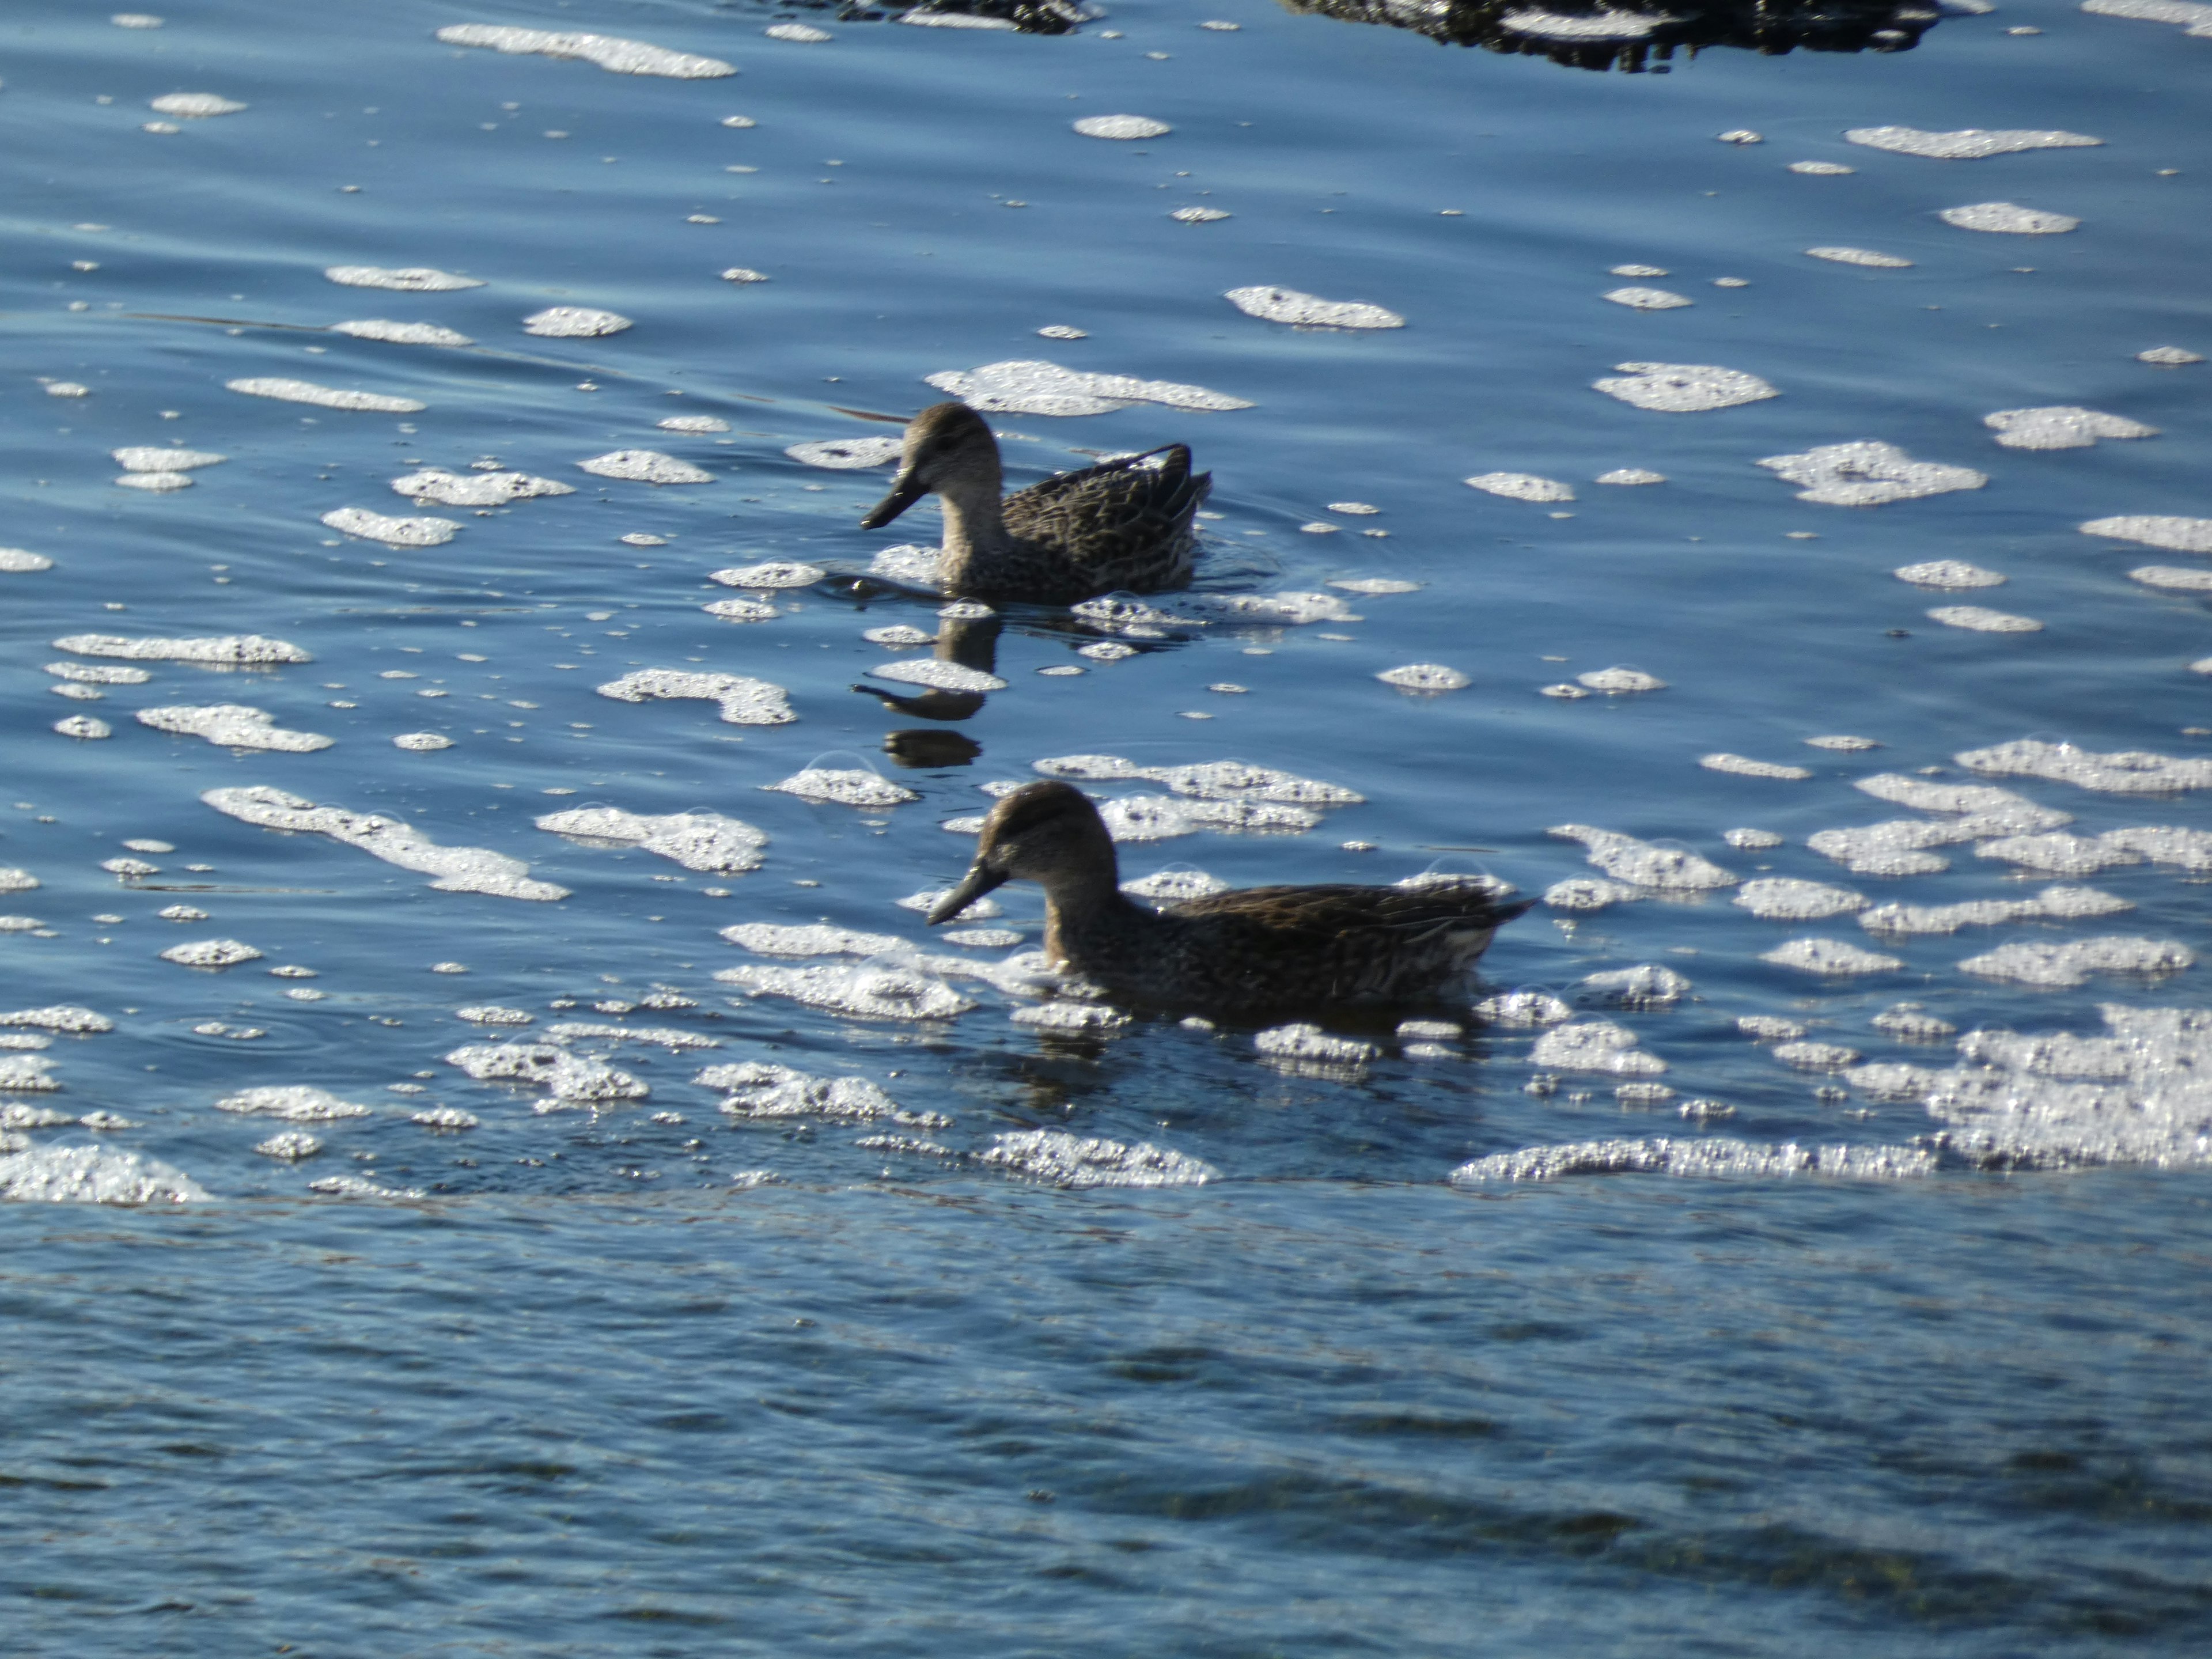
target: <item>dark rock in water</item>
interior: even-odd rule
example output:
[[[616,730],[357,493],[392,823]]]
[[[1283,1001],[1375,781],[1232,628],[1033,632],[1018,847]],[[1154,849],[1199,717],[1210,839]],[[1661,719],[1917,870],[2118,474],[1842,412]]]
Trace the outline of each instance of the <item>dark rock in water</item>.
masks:
[[[884,736],[882,747],[899,766],[915,769],[929,769],[970,764],[982,754],[981,745],[963,733],[939,729],[923,728],[890,732]]]
[[[1643,72],[1684,51],[1692,58],[1702,48],[1723,45],[1777,56],[1797,49],[1843,52],[1908,51],[1939,18],[1934,0],[1680,0],[1595,6],[1580,0],[1540,5],[1532,0],[1278,0],[1291,11],[1413,30],[1441,43],[1544,58],[1573,68]]]

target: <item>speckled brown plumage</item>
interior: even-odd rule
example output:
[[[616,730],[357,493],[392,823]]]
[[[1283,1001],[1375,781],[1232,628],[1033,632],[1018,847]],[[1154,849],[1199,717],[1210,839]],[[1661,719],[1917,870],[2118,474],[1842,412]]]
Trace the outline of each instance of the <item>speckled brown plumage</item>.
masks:
[[[1188,448],[1179,443],[1055,477],[1000,499],[1003,475],[997,442],[983,419],[963,404],[947,402],[922,411],[908,427],[901,469],[890,494],[861,522],[868,529],[889,523],[926,492],[943,497],[945,519],[939,583],[949,594],[985,599],[1063,605],[1117,591],[1147,592],[1182,585],[1190,576],[1196,541],[1192,520],[1211,489],[1211,474],[1192,474]]]
[[[1466,883],[1420,886],[1291,885],[1240,890],[1152,908],[1133,902],[1118,889],[1115,850],[1094,805],[1072,785],[1053,781],[1030,784],[1000,799],[986,821],[974,864],[963,882],[930,913],[932,924],[949,919],[975,898],[1010,879],[1036,880],[1045,887],[1048,915],[1044,951],[1057,963],[1123,1000],[1152,1006],[1243,1014],[1352,1003],[1409,1003],[1431,999],[1463,975],[1486,948],[1496,928],[1529,908],[1531,901],[1504,902],[1486,884]]]

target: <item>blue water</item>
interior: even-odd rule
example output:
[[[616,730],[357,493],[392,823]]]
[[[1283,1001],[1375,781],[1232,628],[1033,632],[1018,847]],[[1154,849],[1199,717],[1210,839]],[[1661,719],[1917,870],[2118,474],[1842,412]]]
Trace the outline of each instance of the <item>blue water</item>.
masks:
[[[951,952],[892,901],[957,878],[970,842],[939,828],[1045,757],[1108,752],[1152,768],[1235,757],[1358,790],[1310,832],[1125,844],[1127,874],[1188,864],[1237,884],[1486,870],[1533,894],[1592,871],[1566,823],[1683,846],[1727,867],[1936,906],[2038,890],[1963,843],[1940,875],[1855,875],[1803,847],[1813,832],[1911,816],[1850,787],[1877,772],[1996,783],[2103,830],[2210,828],[2202,801],[1969,773],[1955,754],[2022,738],[2205,757],[2204,603],[2125,574],[2191,558],[2077,531],[2111,514],[2207,516],[2206,367],[2142,364],[2154,345],[2209,353],[2208,42],[2042,1],[1940,21],[1908,52],[1678,55],[1667,75],[1598,73],[1257,3],[1133,2],[1059,38],[794,13],[832,39],[787,43],[750,4],[173,4],[156,30],[45,0],[1,21],[9,544],[55,565],[0,577],[0,864],[40,884],[1,897],[0,1010],[82,1005],[116,1028],[38,1049],[59,1087],[0,1102],[134,1126],[11,1130],[32,1154],[90,1143],[172,1165],[213,1196],[182,1208],[5,1204],[0,1630],[24,1654],[882,1652],[2085,1655],[2197,1652],[2208,1638],[2204,1144],[2181,1122],[2154,1162],[1861,1182],[1632,1174],[1452,1188],[1468,1159],[1611,1137],[1909,1148],[1944,1126],[1924,1105],[1778,1063],[1734,1021],[1779,1015],[1879,1062],[1965,1063],[1869,1023],[1904,999],[1959,1027],[2096,1035],[2100,1009],[2202,1008],[2203,969],[2039,988],[1959,970],[1999,945],[2124,935],[2203,947],[2201,884],[2168,863],[2074,876],[2132,910],[1891,940],[1840,919],[1784,924],[1709,896],[1536,913],[1499,934],[1487,988],[1545,990],[1632,1029],[1677,1100],[1620,1102],[1610,1075],[1547,1074],[1510,1028],[1333,1073],[1268,1065],[1243,1031],[1146,1022],[1079,1044],[1011,1024],[1000,992],[954,1021],[861,1019],[720,984],[732,923],[829,921]],[[787,446],[892,433],[939,373],[1017,358],[1212,388],[1254,408],[995,417],[1015,480],[1176,440],[1216,474],[1201,590],[1273,593],[1382,575],[1419,592],[1342,598],[1358,622],[1176,629],[1111,664],[1048,613],[1010,616],[969,765],[900,766],[884,735],[923,726],[848,689],[893,655],[861,629],[936,622],[925,601],[787,589],[770,623],[718,622],[709,571],[779,558],[859,573],[892,537],[854,527],[886,475],[803,467]],[[557,903],[452,892],[347,847],[219,815],[203,792],[262,784],[526,861]],[[560,1018],[678,1027],[716,1049],[606,1048],[649,1097],[551,1115],[444,1061],[462,1043],[537,1040]],[[752,1060],[871,1079],[937,1127],[938,1157],[854,1145],[892,1126],[725,1117],[699,1066]],[[533,829],[538,813],[592,805],[738,816],[770,836],[761,869],[726,877]],[[1802,503],[1756,460],[1866,438],[1989,475],[1987,487],[1867,509]],[[1041,1127],[1170,1148],[1215,1170],[1197,1188],[1060,1191],[979,1160],[999,1135]],[[234,673],[162,661],[94,702],[51,695],[63,636],[274,636],[314,660]],[[735,78],[678,82],[437,44],[436,28],[478,21],[608,33],[735,63]],[[1589,389],[1626,362],[1720,365],[1765,378],[1780,397],[1706,414],[1650,413]],[[788,691],[794,722],[736,727],[701,702],[617,702],[592,687],[652,667],[757,675]],[[307,1085],[373,1107],[296,1166],[251,1150],[284,1123],[214,1109],[241,1088]],[[319,753],[238,752],[141,726],[138,708],[225,702],[336,740]],[[1942,161],[1847,144],[1845,127],[2069,129],[2104,145]],[[489,458],[577,489],[496,510],[409,506],[390,478]],[[2113,412],[2162,435],[2048,453],[1998,447],[1984,414],[2056,404]],[[1256,283],[1389,307],[1404,329],[1301,331],[1239,314],[1220,295]],[[761,791],[809,764],[875,768],[922,799],[870,811]],[[167,495],[115,488],[111,448],[176,443],[229,457]],[[398,416],[240,397],[234,378],[290,377],[427,403]],[[392,550],[318,523],[342,506],[457,520],[446,547]],[[1583,975],[1650,963],[1693,982],[1669,1008],[1594,1008]],[[1902,969],[1834,981],[1760,960],[1802,936],[1890,952]],[[1976,234],[1935,214],[1999,199],[2081,218],[2066,235]],[[699,487],[603,481],[574,463],[640,447],[708,469]],[[333,265],[439,266],[485,286],[422,295],[335,286]],[[602,339],[532,338],[520,320],[553,304],[611,309],[635,326]],[[356,318],[440,323],[477,344],[438,350],[325,331]],[[1936,558],[2000,569],[2005,586],[1940,594],[1889,573]],[[1564,701],[1537,688],[1624,663],[1668,690]],[[1696,304],[1648,314],[1601,301],[1627,263]],[[151,134],[150,98],[215,91],[248,107]],[[1462,486],[1492,471],[1567,481],[1572,503],[1530,505]],[[2033,617],[2039,633],[1966,633],[1926,618],[1945,603]],[[1467,689],[1417,699],[1372,678],[1413,662],[1457,668]],[[1174,129],[1135,143],[1077,137],[1074,118],[1130,112]],[[211,937],[264,953],[221,974],[157,955]],[[2100,1164],[2094,1137],[2061,1115],[2040,1162]],[[1715,750],[1809,769],[1799,781],[1701,769]],[[102,872],[130,838],[168,843],[143,879]],[[1838,244],[1914,261],[1872,270],[1803,257]],[[1038,933],[1035,890],[1006,888],[1000,927]],[[455,1008],[522,1008],[534,1026],[477,1028]],[[409,1115],[438,1104],[481,1125],[434,1135]],[[422,1199],[315,1193],[334,1174]]]

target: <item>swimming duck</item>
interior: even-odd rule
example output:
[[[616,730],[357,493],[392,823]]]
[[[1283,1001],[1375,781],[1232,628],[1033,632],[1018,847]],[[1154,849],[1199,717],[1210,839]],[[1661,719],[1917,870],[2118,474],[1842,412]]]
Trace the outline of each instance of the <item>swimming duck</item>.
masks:
[[[1012,879],[1036,880],[1045,888],[1048,919],[1043,950],[1054,963],[1126,999],[1155,1006],[1208,1008],[1232,1013],[1347,1003],[1420,1001],[1439,994],[1482,954],[1497,927],[1528,910],[1535,901],[1502,902],[1486,885],[1464,882],[1412,888],[1342,884],[1264,887],[1229,891],[1152,908],[1131,901],[1118,887],[1116,850],[1094,805],[1065,781],[1039,781],[1001,797],[986,819],[975,860],[964,879],[928,912],[931,926],[950,920],[976,898]]]
[[[1191,520],[1211,489],[1211,474],[1192,474],[1188,448],[1180,443],[1055,477],[1000,499],[1004,476],[997,442],[984,418],[960,402],[945,402],[924,410],[906,428],[901,465],[890,494],[860,522],[867,530],[886,526],[926,493],[938,493],[944,501],[943,554],[939,566],[940,586],[955,596],[1063,605],[1117,591],[1146,592],[1181,585],[1189,580],[1195,541]]]

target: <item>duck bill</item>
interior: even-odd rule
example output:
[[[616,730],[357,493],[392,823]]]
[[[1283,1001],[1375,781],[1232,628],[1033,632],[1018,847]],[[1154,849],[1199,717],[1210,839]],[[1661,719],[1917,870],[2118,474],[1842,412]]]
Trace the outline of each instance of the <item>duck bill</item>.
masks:
[[[942,898],[927,914],[927,923],[931,926],[939,925],[956,916],[973,902],[1005,884],[1008,878],[1006,874],[989,869],[980,860],[973,866],[959,885]]]
[[[926,492],[923,484],[911,472],[902,472],[896,479],[890,492],[860,521],[860,528],[873,530],[880,528],[896,519]]]

